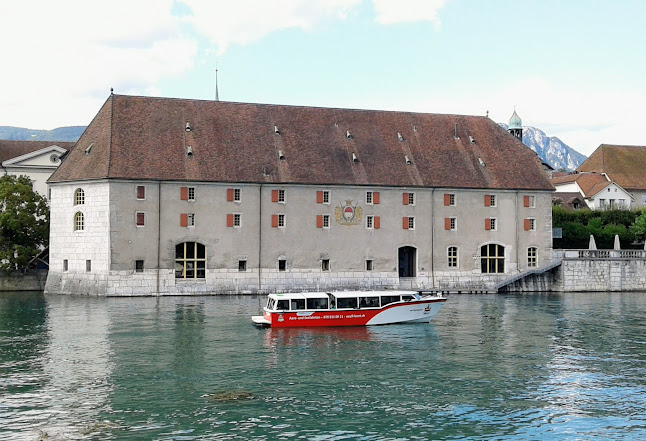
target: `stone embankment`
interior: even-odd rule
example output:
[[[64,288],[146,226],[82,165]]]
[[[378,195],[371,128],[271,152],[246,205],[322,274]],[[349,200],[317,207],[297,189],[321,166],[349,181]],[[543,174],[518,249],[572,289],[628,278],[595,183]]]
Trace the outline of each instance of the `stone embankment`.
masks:
[[[7,275],[8,274],[0,273],[0,292],[5,291],[42,291],[45,286],[48,270],[30,270],[25,274],[18,272]]]

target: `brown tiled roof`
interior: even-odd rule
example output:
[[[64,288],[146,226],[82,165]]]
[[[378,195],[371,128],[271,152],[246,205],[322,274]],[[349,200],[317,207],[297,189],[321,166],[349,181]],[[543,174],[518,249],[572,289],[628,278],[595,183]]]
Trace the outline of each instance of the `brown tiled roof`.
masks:
[[[27,141],[5,140],[0,140],[0,163],[41,149],[55,145],[70,151],[74,144],[73,142],[45,141]]]
[[[585,196],[589,198],[593,196],[612,183],[603,175],[599,173],[573,173],[566,176],[557,177],[552,179],[552,183],[556,186],[562,184],[576,182]]]
[[[578,167],[578,171],[595,172],[605,172],[614,181],[622,187],[629,190],[646,189],[646,147],[642,146],[628,146],[603,144],[598,147],[586,161]]]
[[[585,203],[583,195],[579,192],[556,192],[552,194],[552,200],[555,201],[559,200],[562,202],[562,206],[572,209],[575,202],[578,202],[581,206],[582,209],[588,206]]]
[[[273,105],[111,95],[63,163],[51,177],[50,182],[108,178],[227,182],[264,182],[318,184],[357,184],[393,186],[553,190],[551,183],[543,172],[537,155],[487,117]],[[189,145],[193,149],[192,157],[186,154]],[[184,128],[188,121],[192,130],[188,133]],[[353,152],[359,161],[352,162]],[[279,151],[285,159],[279,161]],[[412,163],[406,165],[406,155]],[[459,139],[454,138],[456,127]],[[280,133],[274,134],[275,125]]]

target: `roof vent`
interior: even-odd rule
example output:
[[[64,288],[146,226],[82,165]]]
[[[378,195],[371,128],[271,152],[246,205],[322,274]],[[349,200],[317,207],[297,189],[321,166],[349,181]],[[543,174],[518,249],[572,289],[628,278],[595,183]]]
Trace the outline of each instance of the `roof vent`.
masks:
[[[268,176],[268,171],[267,167],[263,167],[263,176]]]
[[[352,139],[352,135],[348,129],[346,132],[346,138],[348,139]]]
[[[280,161],[284,161],[285,159],[285,157],[282,151],[283,150],[279,150],[278,155],[278,157]]]
[[[191,132],[191,130],[192,130],[190,125],[188,121],[187,120],[185,127],[185,131],[187,132]]]
[[[413,125],[413,131],[416,132],[417,132],[417,130],[416,125]]]
[[[470,135],[469,136],[469,140],[471,144],[475,144],[476,142],[474,138]]]
[[[89,155],[94,144],[95,143],[91,143],[85,150],[85,154],[88,155]]]
[[[402,142],[404,141],[404,139],[400,132],[397,132],[397,136],[399,141]]]
[[[407,155],[405,155],[405,159],[406,165],[411,165],[412,163],[412,162]]]
[[[275,125],[274,128],[274,132],[276,135],[280,135],[280,131],[277,125]]]
[[[480,158],[478,158],[479,163],[481,167],[485,167],[486,165],[484,161]]]
[[[356,163],[360,162],[359,161],[359,160],[355,153],[352,153],[352,161]]]
[[[187,147],[187,151],[186,153],[188,157],[192,157],[193,155],[193,151],[191,146],[189,146]]]

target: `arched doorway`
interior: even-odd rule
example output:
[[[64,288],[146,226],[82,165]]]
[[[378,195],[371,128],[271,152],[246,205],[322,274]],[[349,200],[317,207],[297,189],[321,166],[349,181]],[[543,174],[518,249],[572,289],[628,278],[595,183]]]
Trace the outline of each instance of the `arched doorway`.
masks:
[[[416,248],[409,246],[405,246],[399,248],[398,256],[399,255],[398,261],[399,263],[399,278],[416,277]]]
[[[504,273],[505,264],[504,259],[505,250],[504,246],[496,244],[487,244],[482,246],[480,250],[481,258],[481,273],[493,274]]]

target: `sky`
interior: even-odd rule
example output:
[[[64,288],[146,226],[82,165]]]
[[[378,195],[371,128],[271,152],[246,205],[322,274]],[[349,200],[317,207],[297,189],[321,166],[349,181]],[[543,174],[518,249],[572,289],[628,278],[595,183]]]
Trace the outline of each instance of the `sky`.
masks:
[[[217,69],[219,100],[242,102],[477,115],[488,115],[496,122],[507,123],[515,108],[524,125],[538,127],[587,156],[601,144],[646,145],[646,133],[641,132],[646,114],[646,25],[646,0],[338,0],[20,0],[0,3],[0,125],[40,129],[89,124],[110,94],[139,95],[214,100]]]

